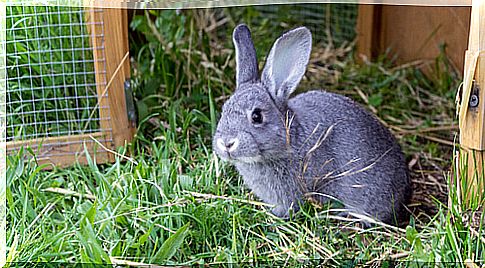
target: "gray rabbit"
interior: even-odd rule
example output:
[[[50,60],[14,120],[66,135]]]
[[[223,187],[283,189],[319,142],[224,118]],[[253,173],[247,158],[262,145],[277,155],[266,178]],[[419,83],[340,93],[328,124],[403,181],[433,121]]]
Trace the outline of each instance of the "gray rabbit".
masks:
[[[276,40],[268,56],[260,78],[255,50],[248,27],[242,23],[234,29],[233,38],[236,54],[236,91],[224,105],[213,141],[213,148],[219,157],[233,163],[250,189],[265,202],[274,205],[272,212],[278,217],[288,217],[290,209],[296,211],[304,200],[310,198],[322,203],[337,198],[345,207],[346,211],[366,215],[388,223],[396,223],[405,212],[404,204],[408,201],[411,191],[407,168],[400,147],[390,132],[370,113],[347,97],[323,91],[311,91],[289,98],[295,90],[303,76],[310,57],[312,39],[310,31],[303,26],[287,32]]]

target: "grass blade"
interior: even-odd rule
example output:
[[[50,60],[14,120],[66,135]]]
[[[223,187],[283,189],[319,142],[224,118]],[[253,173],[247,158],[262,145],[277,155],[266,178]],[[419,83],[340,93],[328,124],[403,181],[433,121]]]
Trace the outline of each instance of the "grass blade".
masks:
[[[177,232],[173,234],[164,242],[159,250],[152,259],[151,262],[161,263],[166,261],[168,260],[175,255],[176,251],[180,248],[189,230],[188,228],[190,223],[187,223],[178,230],[177,231]]]

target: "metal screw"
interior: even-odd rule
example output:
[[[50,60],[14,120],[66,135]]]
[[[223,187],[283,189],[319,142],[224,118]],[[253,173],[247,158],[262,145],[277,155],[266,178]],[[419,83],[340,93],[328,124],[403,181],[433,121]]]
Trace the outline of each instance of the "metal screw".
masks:
[[[477,107],[479,103],[479,97],[476,95],[471,95],[469,104],[471,108],[472,107]]]

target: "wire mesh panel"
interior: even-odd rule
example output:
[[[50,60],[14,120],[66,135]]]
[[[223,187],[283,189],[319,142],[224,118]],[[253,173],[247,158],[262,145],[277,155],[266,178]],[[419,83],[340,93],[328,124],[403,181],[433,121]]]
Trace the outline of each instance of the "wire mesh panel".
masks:
[[[7,83],[6,105],[7,131],[7,149],[9,153],[16,152],[20,146],[28,145],[38,153],[37,158],[57,158],[70,155],[76,155],[83,151],[86,145],[91,152],[97,143],[96,153],[101,153],[112,147],[113,139],[111,123],[112,119],[108,100],[110,91],[106,87],[108,83],[106,75],[106,49],[103,9],[88,9],[76,7],[44,6],[12,6],[7,6],[6,17]]]
[[[266,19],[269,24],[279,24],[283,23],[290,27],[304,25],[312,31],[315,41],[320,42],[332,42],[336,45],[340,45],[343,42],[353,41],[356,36],[355,28],[358,14],[358,5],[352,4],[286,4],[282,5],[268,5],[256,6],[255,9],[261,13],[260,18]]]
[[[42,7],[8,6],[7,11],[7,51],[8,55],[7,70],[7,120],[8,124],[7,135],[8,141],[90,133],[101,131],[99,121],[106,118],[100,118],[98,109],[109,109],[109,107],[99,107],[95,108],[98,101],[96,86],[93,54],[83,9],[64,7]],[[89,22],[101,24],[103,22]]]

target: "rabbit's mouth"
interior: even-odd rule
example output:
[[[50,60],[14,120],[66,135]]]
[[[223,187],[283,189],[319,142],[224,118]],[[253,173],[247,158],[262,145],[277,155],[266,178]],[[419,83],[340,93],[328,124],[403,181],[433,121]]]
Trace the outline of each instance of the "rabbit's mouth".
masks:
[[[231,158],[232,162],[237,163],[253,164],[262,162],[262,157],[260,156],[255,156],[253,157],[241,157]]]
[[[224,161],[231,162],[229,163],[236,164],[238,163],[253,164],[262,162],[262,157],[258,155],[256,156],[235,156],[230,154],[232,153],[225,152],[223,153],[218,153],[219,157]]]
[[[235,164],[240,163],[254,164],[255,163],[262,162],[263,160],[261,149],[256,146],[250,146],[241,143],[241,138],[237,136],[233,138],[223,138],[219,136],[215,136],[213,144],[213,147],[218,156],[224,161],[227,161]]]

